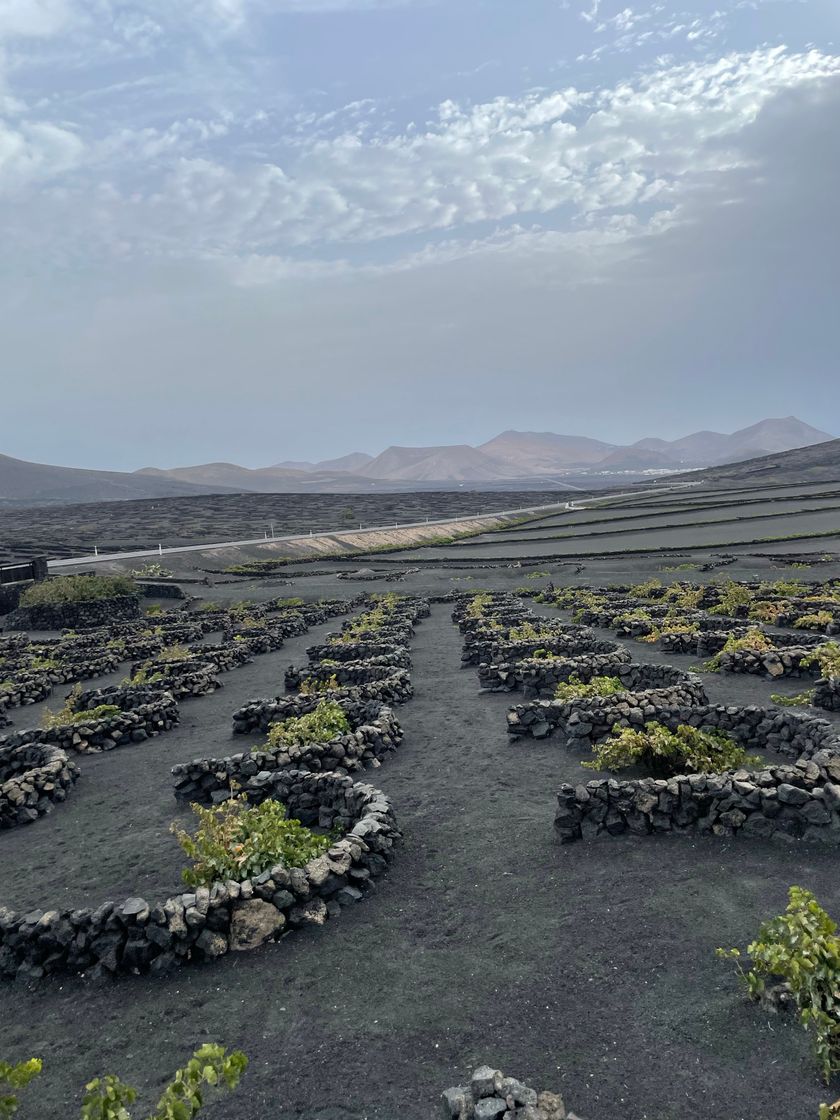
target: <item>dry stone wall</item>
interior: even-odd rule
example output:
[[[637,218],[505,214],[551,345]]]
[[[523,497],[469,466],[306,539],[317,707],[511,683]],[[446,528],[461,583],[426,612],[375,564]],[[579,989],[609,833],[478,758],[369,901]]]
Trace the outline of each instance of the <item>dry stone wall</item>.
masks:
[[[125,595],[74,603],[39,604],[27,607],[20,607],[7,616],[4,623],[7,630],[41,630],[84,629],[103,626],[116,621],[136,619],[140,614],[139,596]]]
[[[297,869],[278,864],[252,879],[219,882],[175,895],[155,904],[137,896],[91,909],[37,909],[22,914],[0,907],[0,976],[33,979],[56,973],[160,973],[182,964],[204,962],[234,951],[251,950],[306,924],[321,925],[364,897],[372,881],[385,870],[400,836],[389,800],[379,790],[341,775],[278,771],[257,776],[250,785],[253,802],[272,798],[284,803],[290,816],[308,825],[341,832],[343,836],[325,854]]]
[[[576,786],[565,784],[559,790],[555,828],[564,843],[601,834],[619,835],[627,831],[641,836],[657,832],[707,832],[720,836],[777,837],[840,844],[840,744],[834,729],[828,722],[773,708],[722,706],[664,709],[656,712],[657,721],[674,731],[679,724],[723,731],[748,750],[777,752],[794,760],[791,764],[769,765],[754,772],[744,769],[718,774],[686,774],[667,779],[599,779]]]
[[[198,760],[172,768],[176,797],[189,801],[222,800],[231,795],[235,785],[250,793],[256,780],[273,771],[286,769],[348,773],[360,770],[365,766],[378,765],[399,746],[404,734],[392,710],[376,702],[362,704],[351,701],[342,704],[352,727],[351,731],[323,742],[293,743],[274,749],[265,747],[223,758]]]
[[[0,829],[7,829],[31,823],[50,811],[55,804],[63,801],[80,775],[78,767],[60,747],[44,742],[25,742],[18,744],[0,740]]]
[[[508,734],[515,737],[545,738],[558,732],[573,741],[590,743],[602,739],[610,734],[614,726],[639,726],[656,717],[660,709],[683,708],[708,704],[708,697],[700,678],[666,665],[627,664],[617,674],[628,691],[603,697],[581,697],[568,700],[540,700],[511,708],[507,717]]]

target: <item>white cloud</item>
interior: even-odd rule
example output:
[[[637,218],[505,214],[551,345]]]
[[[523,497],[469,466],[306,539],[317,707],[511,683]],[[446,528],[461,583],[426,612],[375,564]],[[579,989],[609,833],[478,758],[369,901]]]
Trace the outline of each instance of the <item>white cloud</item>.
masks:
[[[777,93],[840,74],[840,58],[815,52],[795,54],[776,48],[665,68],[605,90],[564,90],[499,99],[469,107],[443,101],[434,120],[424,129],[366,139],[361,132],[347,131],[290,150],[288,160],[239,166],[236,160],[223,161],[200,150],[210,136],[231,126],[190,121],[160,133],[143,133],[137,155],[159,161],[154,189],[134,190],[122,199],[127,208],[126,238],[150,250],[217,255],[314,251],[332,243],[371,243],[402,235],[418,236],[478,223],[508,221],[524,215],[545,215],[562,207],[569,217],[586,221],[647,203],[653,197],[677,193],[683,180],[733,164],[724,141],[738,135]]]
[[[22,190],[35,182],[54,180],[79,166],[85,149],[82,141],[72,132],[49,123],[25,123],[16,128],[5,125],[0,119],[0,196]]]

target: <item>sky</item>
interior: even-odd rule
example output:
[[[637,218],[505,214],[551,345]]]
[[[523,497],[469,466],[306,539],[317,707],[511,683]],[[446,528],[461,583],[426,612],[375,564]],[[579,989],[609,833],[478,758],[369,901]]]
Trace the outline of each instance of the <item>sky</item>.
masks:
[[[43,462],[121,470],[225,460],[255,466],[407,444],[480,443],[507,428],[587,435],[618,443],[709,428],[731,431],[765,417],[793,415],[840,436],[837,324],[840,304],[840,6],[836,0],[509,0],[507,0],[0,0],[0,453]]]

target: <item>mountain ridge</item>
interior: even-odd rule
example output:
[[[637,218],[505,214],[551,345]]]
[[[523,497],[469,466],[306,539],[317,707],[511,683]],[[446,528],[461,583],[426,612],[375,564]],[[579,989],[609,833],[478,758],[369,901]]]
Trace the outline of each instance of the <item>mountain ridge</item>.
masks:
[[[214,493],[261,492],[265,493],[346,492],[385,490],[470,488],[551,487],[570,490],[630,483],[654,476],[715,467],[831,442],[832,436],[793,417],[766,419],[730,434],[702,430],[671,441],[651,436],[624,447],[589,437],[543,432],[521,432],[509,429],[476,447],[466,444],[411,447],[392,444],[375,457],[361,451],[318,462],[288,461],[267,467],[250,468],[223,461],[171,468],[146,467],[134,472],[101,471],[33,463],[0,455],[0,503],[98,501]]]

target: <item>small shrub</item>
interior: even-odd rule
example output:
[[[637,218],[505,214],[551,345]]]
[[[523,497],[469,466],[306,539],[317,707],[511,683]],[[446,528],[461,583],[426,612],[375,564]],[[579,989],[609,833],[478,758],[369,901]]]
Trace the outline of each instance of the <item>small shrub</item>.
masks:
[[[41,1059],[34,1058],[13,1065],[0,1060],[0,1120],[6,1120],[16,1114],[18,1110],[18,1091],[26,1087],[41,1072],[42,1066]]]
[[[197,831],[192,836],[175,821],[170,828],[194,866],[182,870],[183,881],[190,886],[209,885],[216,881],[231,879],[240,881],[256,875],[278,863],[297,868],[326,851],[332,844],[331,838],[313,833],[298,821],[287,817],[285,806],[275,800],[267,800],[256,806],[250,806],[246,795],[239,795],[215,806],[206,808],[197,804],[190,806],[198,819]]]
[[[741,637],[730,636],[720,651],[702,665],[702,671],[715,672],[719,671],[723,654],[746,651],[753,652],[765,652],[777,649],[769,637],[760,630],[753,628]]]
[[[790,605],[783,603],[766,600],[758,600],[751,604],[748,611],[748,618],[751,620],[775,625],[780,614]]]
[[[180,643],[174,643],[166,646],[157,654],[157,658],[165,662],[178,662],[188,660],[194,655],[188,647]]]
[[[672,603],[674,607],[684,611],[694,611],[698,609],[705,590],[701,587],[693,587],[688,584],[675,583],[667,587],[662,597],[663,600]]]
[[[294,717],[271,725],[268,732],[268,746],[273,749],[290,744],[299,744],[317,742],[328,742],[336,736],[348,733],[352,729],[344,709],[337,702],[325,700],[320,702],[314,710],[299,717]]]
[[[806,589],[806,585],[796,579],[790,580],[781,580],[762,582],[759,587],[759,592],[773,594],[784,597],[797,596],[801,596]]]
[[[807,629],[823,629],[835,621],[834,616],[829,610],[821,610],[813,613],[804,615],[797,619],[793,624],[794,628]]]
[[[555,689],[554,698],[560,700],[567,700],[591,697],[605,697],[627,691],[626,687],[617,676],[595,676],[587,683],[582,682],[577,674],[573,674],[567,682],[559,682]]]
[[[493,597],[491,593],[478,593],[472,597],[465,610],[465,615],[470,618],[477,619],[483,617],[486,611],[493,601]]]
[[[753,593],[747,586],[728,579],[721,589],[718,604],[709,611],[713,614],[726,615],[734,615],[740,606],[747,606],[753,601]]]
[[[770,698],[772,702],[780,706],[787,707],[807,706],[811,704],[813,700],[813,690],[807,690],[794,695],[788,696],[776,693],[771,693]]]
[[[76,711],[69,713],[69,718],[64,717],[68,714],[63,710],[54,714],[46,711],[42,718],[42,726],[46,729],[53,729],[67,724],[76,725],[85,724],[102,720],[112,719],[122,714],[120,707],[104,704],[86,710]]]
[[[797,1006],[801,1024],[812,1033],[814,1051],[826,1082],[840,1071],[840,1004],[837,999],[840,986],[840,938],[836,936],[837,925],[820,906],[812,893],[798,886],[789,888],[789,903],[784,913],[762,924],[756,940],[749,944],[746,951],[751,961],[750,971],[744,971],[739,962],[737,967],[751,998],[758,1000],[765,994],[768,982],[774,986],[785,984]],[[742,951],[717,949],[717,955],[723,959],[740,961]]]
[[[657,722],[650,722],[641,729],[614,727],[611,737],[593,748],[593,760],[582,764],[585,768],[601,770],[620,770],[636,764],[642,764],[657,774],[670,775],[689,772],[712,773],[761,763],[759,756],[751,756],[723,732],[716,730],[703,730],[680,724],[674,733]]]
[[[639,598],[648,599],[659,598],[663,588],[662,582],[656,578],[652,578],[640,584],[631,586],[630,593]]]
[[[806,667],[811,666],[815,663],[819,664],[821,675],[827,678],[840,677],[840,642],[830,641],[817,647],[812,654],[807,655],[801,660],[800,664]]]
[[[697,634],[699,630],[698,622],[666,618],[646,635],[640,635],[638,640],[650,644],[657,642],[664,636],[683,634]]]
[[[145,577],[160,578],[171,578],[175,573],[156,562],[148,562],[141,568],[131,570],[130,575],[136,579]]]
[[[302,681],[299,690],[299,695],[309,695],[338,690],[341,687],[335,674],[333,674],[326,678],[321,678],[315,677]]]
[[[508,637],[511,642],[539,640],[540,638],[553,637],[555,633],[550,628],[538,627],[532,623],[527,621],[523,623],[509,628]]]
[[[124,678],[122,683],[126,685],[148,685],[160,682],[164,680],[164,675],[162,671],[158,670],[153,671],[148,667],[141,667],[133,676]]]
[[[218,1044],[208,1043],[197,1049],[185,1067],[177,1071],[148,1120],[192,1120],[202,1109],[205,1103],[204,1086],[232,1090],[237,1087],[249,1062],[244,1054],[236,1051],[229,1054]],[[136,1101],[137,1091],[112,1075],[105,1075],[86,1084],[80,1115],[81,1120],[131,1120],[127,1107]],[[0,1060],[0,1120],[7,1120],[18,1111],[17,1090],[24,1088],[42,1069],[41,1059],[31,1059],[13,1066]]]
[[[76,603],[130,595],[138,596],[138,592],[132,579],[128,576],[73,575],[53,578],[34,584],[21,596],[20,605],[24,607],[51,604]]]

